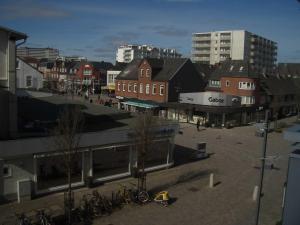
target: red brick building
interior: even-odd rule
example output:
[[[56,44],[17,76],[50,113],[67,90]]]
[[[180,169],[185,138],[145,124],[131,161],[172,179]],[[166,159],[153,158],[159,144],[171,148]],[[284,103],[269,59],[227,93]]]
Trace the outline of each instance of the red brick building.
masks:
[[[155,103],[178,102],[179,92],[195,92],[203,91],[205,86],[205,82],[193,64],[189,59],[180,58],[178,59],[145,59],[132,61],[116,78],[115,87],[115,91],[117,98],[126,100],[128,99],[132,100],[129,104],[136,107],[142,107],[144,104],[145,108],[151,108],[151,105],[145,105],[147,103]],[[123,105],[127,103],[123,101]],[[156,104],[157,107],[160,104]]]
[[[259,78],[261,75],[254,71],[248,63],[244,61],[234,61],[228,60],[221,64],[211,75],[207,89],[207,90],[223,92],[225,94],[239,96],[241,97],[241,104],[248,106],[260,105],[261,104]]]
[[[80,89],[84,89],[88,88],[93,89],[100,89],[101,86],[106,86],[106,71],[114,66],[110,63],[105,62],[101,61],[103,62],[81,62],[78,66],[77,70],[76,71],[76,75],[77,85],[80,86]]]

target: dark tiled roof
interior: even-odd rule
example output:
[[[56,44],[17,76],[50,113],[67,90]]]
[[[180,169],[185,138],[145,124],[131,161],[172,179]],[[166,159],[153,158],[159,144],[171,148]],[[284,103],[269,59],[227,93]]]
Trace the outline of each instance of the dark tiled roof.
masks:
[[[106,71],[112,68],[113,68],[113,64],[109,62],[105,62],[103,61],[99,62],[93,61],[89,61],[91,62],[87,62],[87,63],[92,65],[95,69],[102,70],[100,69],[105,70],[106,70]],[[82,62],[85,64],[86,64],[86,62]]]
[[[159,60],[164,63],[163,64],[162,68],[152,75],[152,80],[157,81],[167,81],[171,79],[176,73],[184,64],[189,59],[183,58],[177,58],[175,59],[164,59]],[[160,67],[153,68],[157,69]]]
[[[167,81],[171,79],[176,73],[189,59],[185,58],[177,58],[173,59],[169,58],[170,59],[147,59],[152,68],[152,80],[155,81]],[[135,59],[118,75],[116,79],[123,80],[137,80],[138,78],[138,68],[140,65],[142,61],[141,59]]]
[[[112,66],[114,67],[109,70],[118,71],[123,71],[128,65],[128,63],[116,62],[116,65]]]
[[[259,74],[251,68],[251,66],[247,61],[239,60],[226,60],[218,65],[214,71],[212,72],[210,80],[211,79],[219,80],[222,77],[226,76],[231,77],[240,77],[259,78],[260,76],[260,74]]]
[[[215,69],[215,67],[211,65],[200,63],[193,63],[193,64],[195,67],[197,71],[202,78],[207,81],[210,77],[212,73]]]
[[[285,77],[299,77],[300,79],[300,63],[279,63],[278,65],[277,72],[280,76]]]
[[[296,94],[300,94],[300,78],[295,79],[293,78],[283,78],[276,76],[271,76],[269,77],[262,77],[260,80],[260,85],[263,91],[264,91],[269,95],[281,95]]]
[[[138,78],[138,68],[142,60],[140,59],[135,59],[129,63],[126,67],[116,78],[118,80],[137,80]]]

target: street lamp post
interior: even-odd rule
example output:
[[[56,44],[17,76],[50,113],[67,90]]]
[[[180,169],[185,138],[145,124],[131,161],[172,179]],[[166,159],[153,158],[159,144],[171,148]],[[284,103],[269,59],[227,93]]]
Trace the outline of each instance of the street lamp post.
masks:
[[[267,144],[268,133],[269,123],[269,109],[266,109],[265,113],[264,132],[264,137],[262,149],[262,158],[260,174],[260,183],[259,188],[257,205],[256,212],[255,225],[258,225],[259,223],[260,208],[261,204],[261,200],[263,185],[264,173],[266,156]]]

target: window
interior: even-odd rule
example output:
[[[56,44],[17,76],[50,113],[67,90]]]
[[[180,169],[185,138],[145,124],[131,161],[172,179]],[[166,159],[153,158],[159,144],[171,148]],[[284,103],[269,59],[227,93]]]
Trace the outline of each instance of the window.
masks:
[[[239,72],[242,72],[243,70],[243,66],[241,66],[239,70]]]
[[[83,71],[83,75],[92,75],[92,71],[89,69],[84,69]]]
[[[134,89],[133,90],[135,94],[137,91],[137,84],[135,82],[134,87]]]
[[[11,177],[12,175],[12,168],[8,165],[4,165],[3,168],[3,177]]]
[[[220,87],[220,81],[218,80],[211,80],[210,82],[210,86],[213,87]]]
[[[155,95],[156,95],[156,84],[153,84],[152,87],[152,94]]]
[[[160,95],[164,95],[164,85],[160,85]]]
[[[230,83],[229,80],[226,80],[226,87],[229,87]]]
[[[140,77],[143,77],[144,70],[142,68],[140,71]]]
[[[244,105],[255,104],[255,97],[253,96],[241,96],[241,104]]]
[[[140,93],[143,93],[143,85],[144,84],[140,83],[140,91],[139,89]]]
[[[117,87],[118,85],[117,90],[120,91],[120,82],[118,82],[118,83]]]
[[[16,65],[16,69],[20,69],[20,62],[17,58]]]
[[[148,68],[146,71],[146,77],[149,77],[150,75],[150,70]]]
[[[146,84],[146,92],[145,90],[146,94],[148,94],[150,93],[150,85],[148,84]]]
[[[32,87],[32,76],[26,76],[26,87]]]
[[[125,83],[121,84],[123,85],[123,91],[125,91],[126,84]]]
[[[131,92],[132,84],[130,83],[128,83],[128,92]]]
[[[239,89],[250,90],[255,90],[255,83],[251,82],[239,82]]]

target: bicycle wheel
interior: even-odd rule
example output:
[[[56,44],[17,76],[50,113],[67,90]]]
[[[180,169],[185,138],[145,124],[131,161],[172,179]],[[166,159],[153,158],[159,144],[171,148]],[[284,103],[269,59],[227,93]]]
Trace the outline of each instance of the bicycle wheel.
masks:
[[[148,193],[145,191],[140,191],[138,194],[138,198],[139,202],[144,203],[148,202],[150,198]]]

